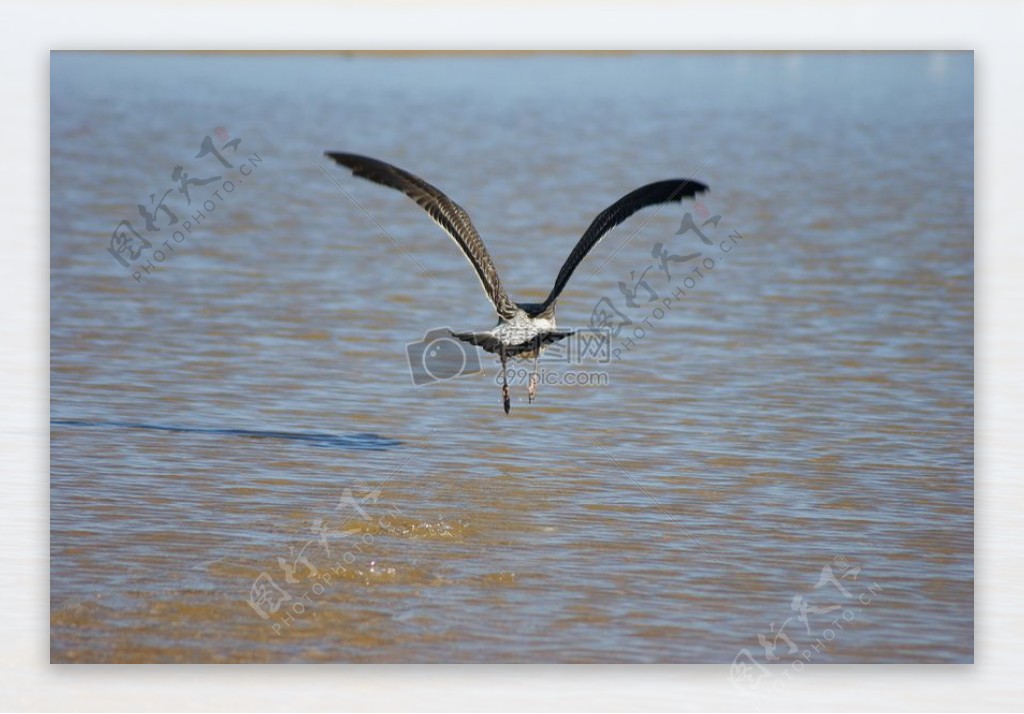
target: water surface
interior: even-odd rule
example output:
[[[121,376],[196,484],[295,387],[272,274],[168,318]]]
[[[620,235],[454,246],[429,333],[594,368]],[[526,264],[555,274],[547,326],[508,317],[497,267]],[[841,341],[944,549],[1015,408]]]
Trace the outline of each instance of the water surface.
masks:
[[[57,55],[52,60],[51,269],[51,657],[60,662],[732,662],[746,650],[756,664],[794,662],[818,640],[812,662],[970,662],[973,656],[973,68],[970,54],[433,57]],[[600,210],[643,182],[692,175],[713,187],[704,199],[641,214],[608,236],[577,273],[559,304],[559,325],[587,326],[603,297],[621,315],[611,364],[545,365],[554,376],[578,369],[607,375],[601,386],[544,385],[532,406],[516,383],[511,416],[504,416],[491,360],[480,374],[414,388],[405,349],[432,328],[487,329],[495,318],[458,248],[407,199],[319,160],[324,149],[347,150],[391,160],[445,189],[471,213],[515,299],[541,300],[578,236]],[[126,268],[106,249],[123,219],[152,245]],[[695,276],[691,260],[657,265],[656,243],[674,257],[699,251],[715,265]],[[137,204],[152,208],[168,189],[167,206],[147,232]],[[190,205],[171,176],[177,165],[205,185],[190,184]],[[678,231],[687,211],[713,244]],[[644,276],[631,308],[618,284],[634,286]],[[225,163],[200,147],[207,136]]]

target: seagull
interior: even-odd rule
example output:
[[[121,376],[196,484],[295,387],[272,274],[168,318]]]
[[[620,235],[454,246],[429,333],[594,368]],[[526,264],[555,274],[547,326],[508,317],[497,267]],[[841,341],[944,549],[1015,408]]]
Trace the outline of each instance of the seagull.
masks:
[[[528,399],[531,404],[537,391],[537,358],[546,347],[573,334],[573,330],[557,329],[555,318],[555,303],[575,270],[592,248],[612,229],[643,208],[693,197],[708,190],[707,185],[692,179],[670,179],[647,184],[627,194],[599,214],[584,233],[560,269],[551,292],[542,303],[517,303],[512,300],[503,287],[493,262],[467,212],[440,190],[417,176],[381,160],[350,153],[327,151],[324,156],[352,170],[353,175],[402,192],[416,202],[459,246],[471,264],[498,317],[498,324],[491,330],[476,332],[449,332],[454,337],[500,356],[502,371],[502,400],[506,416],[511,410],[511,397],[506,374],[507,361],[511,358],[533,359],[533,370],[528,383]]]

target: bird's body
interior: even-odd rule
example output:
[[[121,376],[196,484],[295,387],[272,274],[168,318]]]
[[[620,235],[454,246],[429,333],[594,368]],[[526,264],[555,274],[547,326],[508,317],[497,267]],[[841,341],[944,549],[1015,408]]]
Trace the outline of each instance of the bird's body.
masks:
[[[591,249],[607,232],[637,211],[647,206],[681,200],[707,190],[707,186],[691,179],[672,179],[648,184],[628,194],[599,214],[581,238],[561,268],[551,292],[543,303],[515,303],[505,292],[490,256],[465,210],[436,188],[416,176],[385,162],[359,155],[339,152],[325,152],[328,157],[352,170],[354,175],[401,191],[414,200],[455,240],[473,267],[498,316],[498,324],[490,330],[475,332],[451,332],[452,336],[498,355],[501,359],[503,376],[508,358],[534,358],[534,368],[528,388],[529,401],[533,401],[537,384],[536,359],[547,346],[572,335],[574,331],[558,329],[555,320],[555,303],[575,269]],[[505,414],[510,412],[510,391],[503,377],[502,395]]]
[[[542,306],[534,304],[517,304],[517,310],[509,319],[499,318],[498,324],[489,331],[482,332],[452,333],[457,338],[480,347],[486,351],[499,355],[503,351],[507,357],[531,357],[548,345],[571,335],[572,330],[557,330],[553,308],[543,312],[536,311]]]

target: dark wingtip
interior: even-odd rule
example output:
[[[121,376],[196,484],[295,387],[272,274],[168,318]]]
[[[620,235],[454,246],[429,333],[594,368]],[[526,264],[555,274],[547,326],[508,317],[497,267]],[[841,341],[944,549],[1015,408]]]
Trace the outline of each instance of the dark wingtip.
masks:
[[[341,165],[349,168],[353,168],[354,164],[360,162],[366,162],[367,158],[358,155],[345,152],[326,150],[323,155]]]
[[[710,187],[702,182],[694,179],[677,179],[683,189],[681,193],[680,198],[692,197],[701,194],[705,193],[710,191]]]

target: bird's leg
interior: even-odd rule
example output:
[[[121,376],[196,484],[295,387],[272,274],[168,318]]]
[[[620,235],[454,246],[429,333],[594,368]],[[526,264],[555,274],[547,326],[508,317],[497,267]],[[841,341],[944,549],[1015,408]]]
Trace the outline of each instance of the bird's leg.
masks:
[[[532,403],[536,395],[539,378],[538,375],[538,371],[539,349],[538,352],[534,355],[533,368],[528,385],[528,402]]]
[[[503,405],[505,413],[509,415],[510,409],[510,390],[507,381],[506,364],[507,358],[504,350],[500,350],[500,354],[502,369],[502,379],[503,383],[502,390]]]

